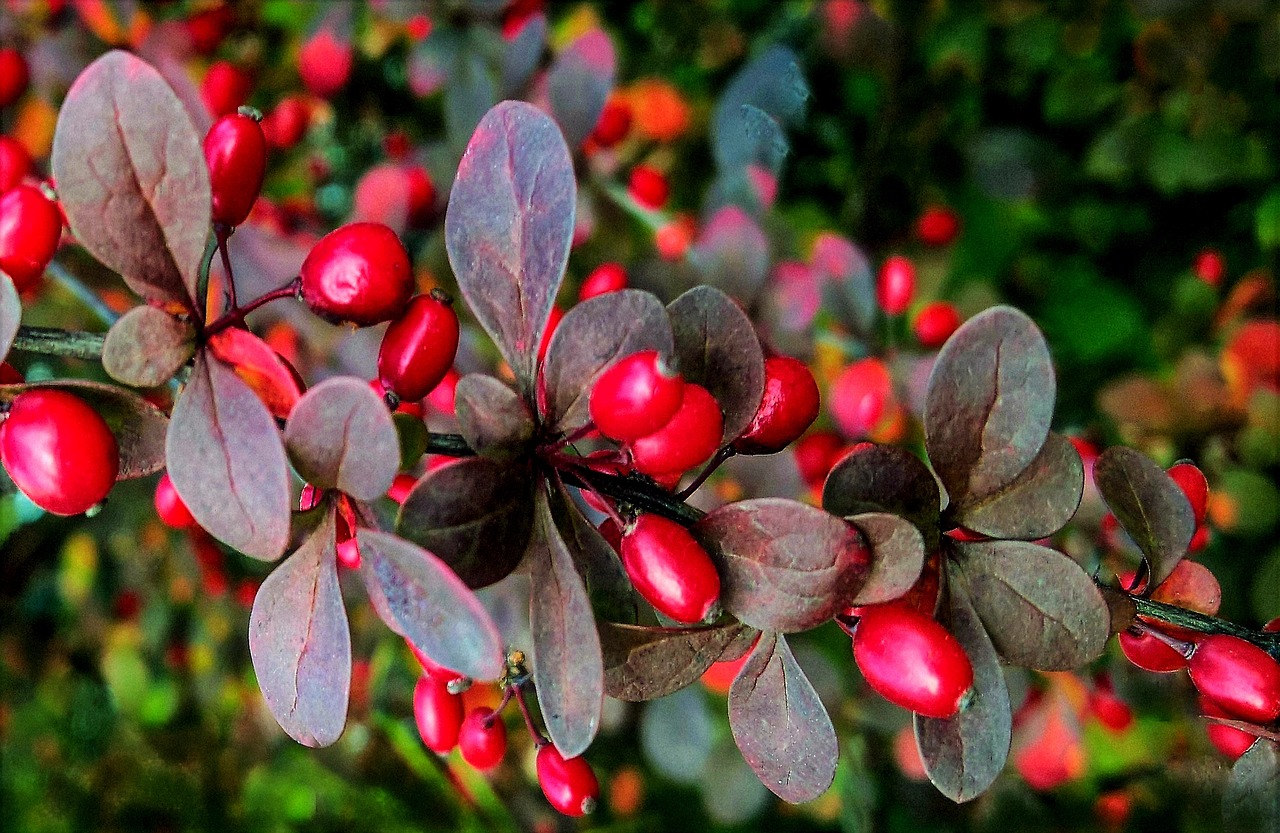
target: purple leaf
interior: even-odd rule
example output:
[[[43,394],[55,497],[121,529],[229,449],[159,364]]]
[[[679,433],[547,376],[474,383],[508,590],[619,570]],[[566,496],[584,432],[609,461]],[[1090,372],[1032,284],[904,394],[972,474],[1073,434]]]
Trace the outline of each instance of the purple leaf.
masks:
[[[383,496],[392,484],[400,463],[399,439],[390,414],[384,402],[366,383],[352,377],[337,377],[325,381],[305,393],[293,408],[285,428],[285,441],[289,456],[302,478],[320,489],[337,489],[363,502]]]
[[[915,736],[925,770],[933,784],[953,802],[967,802],[985,792],[1004,768],[1011,747],[1012,721],[1008,689],[998,656],[977,614],[968,598],[962,577],[953,572],[949,583],[949,604],[944,610],[941,620],[964,648],[974,670],[974,698],[964,710],[947,720],[914,715]]]
[[[871,512],[886,512],[902,516],[914,523],[924,536],[927,549],[936,549],[941,499],[937,481],[923,462],[908,450],[891,445],[875,445],[846,456],[833,467],[823,486],[822,507],[834,515],[845,517]]]
[[[179,99],[154,67],[123,51],[111,51],[94,62],[76,79],[61,107],[52,149],[52,167],[61,203],[74,236],[95,258],[122,276],[131,289],[147,299],[175,303],[192,310],[197,291],[197,276],[210,228],[211,190],[200,138]]]
[[[992,494],[1013,481],[1031,464],[1045,443],[1053,413],[1055,385],[1053,368],[1047,345],[1033,322],[1023,312],[1004,306],[988,309],[968,321],[950,338],[940,352],[930,378],[924,420],[929,458],[954,503],[963,503],[968,496]]]
[[[1194,513],[1187,497],[1167,473],[1151,459],[1136,450],[1123,447],[1112,447],[1103,452],[1094,463],[1093,474],[1095,482],[1110,510],[1144,555],[1151,575],[1146,587],[1152,591],[1167,578],[1186,553],[1195,529]]]
[[[1000,655],[1010,663],[1043,671],[1072,670],[1099,657],[1110,635],[1108,607],[1090,576],[1066,554],[1031,543],[1016,540],[950,544],[953,561],[964,575],[972,602]]]
[[[749,63],[735,75],[717,104],[712,118],[711,133],[716,164],[722,170],[733,170],[759,161],[759,139],[753,111],[758,110],[780,123],[792,121],[800,117],[809,94],[808,86],[799,67],[797,56],[786,47],[774,46]]]
[[[1050,432],[1040,452],[1028,467],[1010,483],[992,493],[984,495],[969,495],[948,513],[956,522],[968,529],[994,538],[1032,540],[1048,537],[1063,527],[1075,513],[1080,503],[1084,486],[1084,469],[1080,456],[1073,445],[1061,435]]]
[[[290,519],[289,469],[277,423],[263,403],[231,369],[202,353],[197,360],[188,382],[173,409],[165,444],[169,474],[177,491],[201,527],[221,541],[250,556],[269,561],[279,558],[288,546]]]
[[[887,602],[900,597],[910,590],[921,575],[925,559],[924,541],[919,531],[910,521],[897,515],[884,513],[865,513],[856,515],[849,519],[863,535],[871,551],[871,570],[864,584],[852,601],[853,605],[866,605]]]
[[[596,527],[592,525],[574,503],[562,484],[556,484],[551,495],[551,506],[553,518],[585,584],[596,616],[599,620],[623,623],[636,623],[638,613],[634,589],[618,554]]]
[[[528,555],[531,582],[535,589],[531,596],[530,617],[537,696],[548,731],[558,750],[567,758],[582,754],[596,735],[600,722],[604,688],[601,646],[589,598],[571,555],[554,522],[545,491],[539,490],[535,503],[535,524]]]
[[[769,261],[768,241],[760,227],[739,207],[731,205],[718,210],[702,229],[689,255],[701,275],[704,284],[718,288],[744,304],[752,304],[760,292],[768,275]]]
[[[824,280],[823,296],[824,306],[860,338],[868,339],[875,335],[875,326],[880,310],[876,297],[875,280],[869,261],[861,249],[845,238],[831,232],[823,232],[815,239],[810,259],[812,267],[821,274]]]
[[[538,348],[565,269],[574,223],[576,185],[570,155],[559,129],[551,119],[528,103],[507,101],[491,109],[480,122],[461,161],[450,197],[445,224],[447,253],[463,296],[514,372],[523,394],[533,391]]]
[[[634,702],[661,698],[692,684],[716,661],[744,630],[754,631],[736,622],[712,627],[660,628],[602,622],[600,628],[605,674],[605,692],[614,698]]]
[[[305,746],[322,747],[335,743],[345,727],[351,676],[351,641],[337,576],[334,509],[328,509],[324,520],[299,550],[288,558],[264,580],[255,597],[249,625],[250,653],[261,690],[268,707],[285,732]]]
[[[847,608],[864,583],[871,569],[869,553],[857,528],[815,507],[784,499],[768,498],[735,502],[709,513],[694,528],[694,533],[711,554],[721,577],[721,604],[743,623],[762,630],[788,632],[812,629]]]
[[[141,305],[128,311],[109,330],[103,347],[102,360],[104,370],[116,380],[134,387],[154,387],[164,384],[191,358],[195,350],[195,332],[192,325],[156,307]]]
[[[505,465],[479,457],[459,460],[425,475],[407,496],[398,516],[396,530],[400,535],[433,553],[444,561],[469,587],[478,588],[493,584],[510,574],[522,560],[530,535],[532,507],[532,478],[527,468]]]
[[[0,362],[7,357],[20,326],[22,308],[20,298],[10,277],[0,271]]]
[[[764,357],[752,323],[740,306],[720,290],[707,286],[698,286],[686,292],[669,304],[667,309],[675,342],[675,352],[679,370],[686,380],[704,386],[716,399],[724,416],[723,439],[727,442],[737,438],[749,425],[760,405],[764,390]]]
[[[548,26],[546,16],[541,12],[536,12],[525,19],[517,33],[512,37],[506,39],[501,61],[502,89],[504,97],[514,97],[520,91],[536,68],[544,50]]]
[[[567,312],[552,337],[542,369],[542,378],[546,393],[545,422],[558,432],[570,432],[589,422],[589,395],[596,380],[615,361],[642,350],[655,350],[669,359],[673,352],[672,330],[666,311],[657,297],[648,292],[628,289],[597,296],[576,305]]]
[[[482,374],[469,374],[458,381],[455,396],[455,406],[461,433],[470,447],[479,454],[501,460],[517,456],[523,447],[532,439],[535,428],[532,415],[526,402],[508,386],[494,377]]]
[[[133,392],[105,383],[77,380],[59,380],[0,386],[0,404],[7,404],[26,389],[47,388],[63,390],[82,399],[103,417],[116,439],[120,456],[117,480],[126,480],[147,476],[163,469],[165,465],[165,439],[169,421],[162,411]]]
[[[560,126],[569,148],[577,148],[595,128],[614,83],[616,74],[616,59],[613,45],[606,33],[598,28],[592,28],[582,34],[559,53],[547,76],[547,92],[552,113]]]
[[[439,559],[422,548],[389,534],[362,527],[357,533],[362,557],[360,574],[376,611],[391,630],[404,637],[441,665],[477,680],[496,680],[504,668],[503,642],[496,626],[475,594]]]
[[[1280,744],[1273,740],[1259,739],[1252,744],[1233,766],[1227,780],[1223,801],[1226,833],[1280,833]]]
[[[789,803],[809,802],[822,795],[833,782],[839,754],[838,742],[833,725],[814,688],[797,663],[783,635],[765,632],[731,686],[729,696],[729,721],[733,736],[744,758],[767,788]]]

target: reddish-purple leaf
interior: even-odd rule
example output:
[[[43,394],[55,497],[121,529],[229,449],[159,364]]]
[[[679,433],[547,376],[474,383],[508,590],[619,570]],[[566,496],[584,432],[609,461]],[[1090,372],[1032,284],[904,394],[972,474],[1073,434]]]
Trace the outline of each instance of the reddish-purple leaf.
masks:
[[[444,561],[469,587],[478,588],[493,584],[510,574],[521,561],[528,543],[532,521],[532,478],[527,467],[505,465],[485,458],[476,457],[459,460],[425,475],[407,496],[398,516],[396,530],[400,535],[433,553]]]
[[[986,791],[1004,768],[1011,747],[1012,721],[1009,693],[999,658],[969,598],[961,576],[953,571],[948,582],[949,602],[942,613],[942,621],[964,649],[974,670],[974,697],[966,708],[951,718],[937,719],[915,715],[915,736],[925,770],[933,784],[947,797],[958,803],[970,801]]]
[[[604,682],[601,646],[589,598],[571,555],[554,522],[545,491],[539,490],[535,503],[535,523],[528,554],[530,577],[534,590],[531,596],[530,615],[535,681],[539,703],[549,733],[558,750],[567,758],[583,754],[598,731],[603,702]]]
[[[716,212],[701,230],[690,254],[692,261],[701,275],[704,284],[718,288],[745,305],[753,303],[767,279],[769,264],[769,245],[764,233],[752,218],[736,205],[728,205]]]
[[[847,239],[831,232],[824,232],[815,239],[809,264],[823,277],[823,293],[824,306],[853,332],[855,336],[866,339],[874,336],[874,328],[879,315],[879,306],[876,297],[875,279],[869,262],[863,251]]]
[[[792,803],[810,801],[822,795],[833,782],[839,754],[838,741],[831,720],[812,685],[797,663],[783,636],[775,633],[764,633],[731,687],[728,702],[730,728],[742,755],[764,785],[781,798]]]
[[[337,576],[334,510],[328,509],[324,520],[298,551],[285,560],[264,580],[255,597],[249,625],[249,647],[258,683],[268,707],[285,732],[305,746],[324,747],[337,741],[345,726],[352,668],[350,633]]]
[[[919,531],[909,520],[897,515],[885,513],[864,513],[848,518],[863,535],[871,552],[871,569],[865,583],[852,601],[852,605],[866,605],[887,602],[902,596],[916,583],[924,566],[925,556],[924,540]]]
[[[969,495],[988,495],[1011,483],[1033,461],[1046,441],[1053,413],[1055,382],[1051,358],[1042,334],[1024,313],[1001,305],[987,310],[966,322],[941,349],[930,378],[925,411],[926,443],[930,460],[954,503],[962,503]]]
[[[504,666],[504,646],[498,629],[477,597],[444,563],[427,551],[398,537],[363,527],[357,533],[362,557],[360,574],[376,611],[391,630],[402,636],[441,665],[477,680],[495,680],[502,674]]]
[[[450,197],[445,224],[449,260],[466,301],[513,370],[523,392],[533,391],[538,348],[566,266],[574,222],[576,185],[570,155],[558,127],[549,117],[528,103],[507,101],[491,109],[478,124],[460,164]]]
[[[80,380],[57,380],[14,385],[0,386],[0,404],[7,404],[24,390],[36,388],[53,388],[71,393],[82,399],[103,417],[116,439],[120,456],[117,480],[140,478],[157,472],[165,467],[165,443],[169,420],[162,411],[135,393],[110,384]]]
[[[948,515],[965,528],[994,538],[1032,540],[1048,537],[1063,527],[1079,507],[1084,487],[1084,468],[1079,454],[1068,440],[1057,434],[1050,432],[1040,452],[1028,467],[1010,483],[992,493],[984,495],[969,495],[950,510]]]
[[[268,561],[278,559],[288,546],[290,518],[289,468],[276,420],[249,387],[231,369],[202,353],[198,356],[188,384],[174,406],[165,445],[169,473],[175,487],[201,527],[220,540],[245,554]]]
[[[303,395],[291,413],[285,429],[285,440],[290,459],[303,479],[321,489],[336,489],[362,501],[371,501],[386,494],[399,468],[400,454],[398,435],[386,404],[366,383],[352,377],[337,377],[324,381]]]
[[[1226,784],[1223,801],[1226,833],[1280,833],[1280,743],[1267,739],[1258,739],[1233,765]]]
[[[0,271],[0,361],[4,360],[7,356],[20,326],[22,308],[20,298],[10,277]]]
[[[970,543],[951,543],[952,558],[965,577],[971,601],[1003,659],[1013,664],[1045,671],[1075,669],[1100,656],[1110,635],[1108,607],[1093,580],[1075,561],[1061,552],[1027,542],[998,540]]]
[[[1094,463],[1093,472],[1095,483],[1113,514],[1143,553],[1151,575],[1146,587],[1153,590],[1167,578],[1186,553],[1195,529],[1194,514],[1188,498],[1163,469],[1144,454],[1126,447],[1112,447],[1103,452]]]
[[[461,433],[471,448],[481,455],[501,460],[516,457],[532,438],[535,426],[528,405],[516,392],[496,378],[483,374],[469,374],[458,381],[455,394],[455,407]]]
[[[104,370],[116,380],[134,387],[154,387],[164,384],[193,356],[195,349],[195,331],[192,325],[156,307],[141,305],[130,310],[115,323],[108,332],[103,348],[102,359]]]
[[[251,388],[277,419],[288,419],[302,394],[301,382],[280,356],[264,341],[249,331],[237,328],[230,328],[211,335],[207,340],[208,352],[233,369],[237,376]]]
[[[547,93],[552,113],[560,126],[569,147],[576,148],[583,142],[596,126],[616,77],[616,60],[613,45],[607,34],[599,28],[592,28],[582,34],[559,53],[547,76]]]
[[[578,508],[562,485],[556,484],[551,495],[551,507],[554,520],[585,584],[596,616],[601,621],[632,624],[637,621],[638,611],[634,589],[618,554],[596,527],[592,525]]]
[[[134,291],[146,298],[193,308],[199,267],[210,230],[211,192],[201,141],[180,100],[155,69],[127,52],[111,51],[94,62],[75,80],[61,107],[52,149],[52,167],[61,203],[76,239],[98,260],[121,275]]]
[[[644,701],[664,697],[693,683],[722,655],[725,650],[745,628],[738,622],[710,627],[686,627],[672,628],[650,627],[602,622],[600,627],[605,673],[605,691],[609,696],[628,701]]]
[[[502,91],[505,98],[515,97],[535,70],[544,50],[548,26],[546,16],[541,12],[535,12],[526,18],[514,36],[505,39],[504,49],[501,60]]]
[[[918,526],[929,549],[936,548],[941,498],[937,482],[923,462],[908,450],[891,445],[875,445],[846,456],[832,468],[823,486],[822,507],[832,514],[847,517],[872,512],[886,512],[904,517]]]
[[[588,407],[590,392],[600,374],[617,360],[643,350],[654,350],[669,358],[673,351],[672,333],[666,310],[656,296],[648,292],[628,289],[597,296],[574,306],[565,315],[552,337],[542,369],[542,378],[546,393],[545,422],[560,432],[570,432],[589,422]]]
[[[760,405],[764,390],[764,358],[754,327],[742,308],[724,292],[709,286],[698,286],[684,293],[667,306],[674,339],[678,368],[686,380],[702,385],[716,398],[724,417],[723,439],[727,442],[737,438],[749,425]]]
[[[859,531],[850,524],[819,509],[790,500],[769,498],[735,502],[709,513],[694,528],[695,535],[709,551],[721,576],[721,602],[725,609],[746,624],[761,630],[788,632],[808,630],[824,623],[849,605],[863,585],[871,569],[871,557]]]

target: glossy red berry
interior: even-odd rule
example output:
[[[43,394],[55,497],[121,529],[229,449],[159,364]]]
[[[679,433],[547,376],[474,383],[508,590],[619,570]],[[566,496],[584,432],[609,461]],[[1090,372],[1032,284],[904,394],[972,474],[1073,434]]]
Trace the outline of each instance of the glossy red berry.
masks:
[[[815,431],[801,438],[793,448],[798,468],[804,482],[812,488],[820,487],[835,463],[840,457],[845,448],[844,441],[840,435],[831,431]]]
[[[247,218],[259,194],[265,175],[267,156],[266,140],[258,118],[246,112],[237,112],[218,118],[204,139],[204,154],[209,171],[212,194],[212,221],[229,226],[238,226]]]
[[[546,744],[538,750],[536,765],[538,781],[549,803],[558,811],[566,816],[577,817],[593,812],[599,797],[599,783],[589,764],[581,756],[565,759],[553,744]]]
[[[960,230],[960,218],[953,209],[944,205],[929,205],[917,220],[916,229],[917,236],[924,245],[932,247],[941,247],[949,245],[956,239]]]
[[[2,48],[0,52],[0,108],[7,107],[17,101],[26,91],[29,79],[27,62],[21,52],[14,48]]]
[[[19,185],[32,170],[32,160],[24,145],[17,140],[9,136],[0,136],[0,195]]]
[[[1193,261],[1192,272],[1198,279],[1211,286],[1216,287],[1221,285],[1226,273],[1226,266],[1224,257],[1220,252],[1214,249],[1205,249],[1198,253]]]
[[[429,674],[424,674],[415,685],[413,701],[415,720],[420,737],[428,748],[439,754],[447,754],[457,745],[463,720],[463,705],[461,696],[450,692],[446,681]]]
[[[595,269],[585,278],[579,290],[578,301],[584,301],[596,296],[624,289],[628,286],[628,277],[624,268],[620,263],[612,262],[606,262]]]
[[[358,222],[343,226],[325,236],[311,249],[300,270],[302,296],[310,308],[319,315],[334,321],[345,321],[365,326],[393,319],[405,309],[413,290],[414,280],[408,255],[398,236],[388,227],[382,224]]]
[[[299,73],[304,84],[311,93],[322,98],[330,98],[345,86],[350,76],[353,64],[354,50],[350,43],[339,40],[331,28],[325,27],[314,34],[302,47],[298,56]]]
[[[632,116],[630,104],[620,97],[614,96],[607,101],[599,119],[590,137],[599,147],[606,148],[612,147],[626,138],[631,126]]]
[[[1232,715],[1253,723],[1268,724],[1280,719],[1280,664],[1264,650],[1238,637],[1216,634],[1205,638],[1197,645],[1188,662],[1188,668],[1192,681],[1201,694]]]
[[[1194,463],[1183,461],[1176,464],[1169,468],[1167,472],[1186,496],[1192,507],[1197,528],[1204,524],[1207,512],[1209,492],[1209,486],[1205,475]]]
[[[500,716],[495,715],[493,709],[486,707],[477,707],[469,712],[464,720],[459,734],[458,745],[463,758],[469,764],[477,769],[486,770],[494,768],[502,761],[507,749],[507,734],[506,727]]]
[[[0,197],[0,269],[11,277],[20,293],[35,286],[56,252],[62,234],[62,216],[57,205],[35,186],[22,183]]]
[[[934,349],[941,347],[959,327],[962,322],[958,310],[950,303],[943,301],[933,301],[921,308],[912,325],[913,332],[918,342],[925,348]]]
[[[188,529],[197,526],[195,519],[177,492],[167,472],[161,476],[157,485],[154,498],[154,503],[157,514],[163,523],[175,529]]]
[[[632,465],[638,471],[656,478],[672,475],[676,476],[708,460],[719,449],[723,430],[723,414],[716,399],[703,387],[694,383],[685,383],[680,407],[666,424],[655,432],[635,440],[630,445]]]
[[[226,61],[219,61],[211,65],[204,78],[201,87],[201,96],[212,115],[217,118],[233,113],[242,105],[246,103],[252,88],[252,78],[247,72]]]
[[[452,367],[459,344],[459,322],[450,300],[442,291],[416,296],[401,315],[386,330],[377,359],[379,378],[384,386],[405,401],[421,400],[439,383]]]
[[[877,300],[884,311],[890,315],[900,315],[906,311],[914,296],[916,284],[916,269],[911,260],[903,256],[897,255],[888,258],[882,265],[879,271],[877,281]]]
[[[637,165],[631,172],[629,182],[629,192],[634,201],[646,208],[654,210],[660,209],[667,201],[669,194],[669,185],[665,176],[657,169],[647,165]]]
[[[746,430],[733,444],[738,453],[751,454],[767,454],[779,451],[802,435],[817,417],[820,405],[819,389],[811,371],[804,363],[792,357],[780,356],[767,359],[764,364],[765,380],[763,397],[755,415]]]
[[[621,543],[621,558],[628,575],[639,594],[657,610],[675,621],[688,624],[704,621],[716,606],[720,592],[720,580],[709,554],[682,525],[659,515],[643,513],[624,532]]]
[[[904,605],[886,604],[864,608],[853,637],[853,652],[855,660],[871,688],[890,701],[919,714],[937,718],[951,717],[961,709],[972,690],[973,674],[971,663],[958,641],[935,620]]]
[[[1224,755],[1233,760],[1237,759],[1247,751],[1257,740],[1256,736],[1237,728],[1213,722],[1206,722],[1206,733],[1212,744]],[[1205,716],[1232,719],[1232,716],[1209,700],[1202,697],[1200,703],[1201,711]]]
[[[74,515],[83,513],[102,501],[115,483],[119,465],[117,442],[103,418],[80,398],[61,390],[38,388],[20,393],[12,402],[0,425],[0,461],[17,487],[42,509],[57,515]]]
[[[670,369],[655,350],[636,352],[616,362],[600,375],[593,386],[589,401],[589,412],[597,428],[606,436],[621,442],[639,439],[662,428],[679,411],[685,387],[682,377]]]
[[[1157,637],[1147,633],[1135,633],[1126,631],[1119,634],[1118,639],[1123,654],[1136,667],[1155,673],[1168,673],[1181,670],[1187,666],[1187,659],[1178,651]]]

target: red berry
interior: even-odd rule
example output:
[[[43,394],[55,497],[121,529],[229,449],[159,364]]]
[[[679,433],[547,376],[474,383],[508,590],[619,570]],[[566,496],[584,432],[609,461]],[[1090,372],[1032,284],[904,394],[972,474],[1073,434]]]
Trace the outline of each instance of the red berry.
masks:
[[[675,261],[683,258],[692,242],[696,230],[692,224],[681,219],[676,219],[659,228],[655,233],[655,245],[661,257],[668,261]]]
[[[1193,462],[1181,461],[1169,468],[1167,472],[1187,497],[1193,510],[1196,527],[1204,524],[1207,512],[1209,488],[1205,475]]]
[[[311,113],[310,106],[302,96],[291,96],[284,97],[264,118],[261,125],[265,137],[270,146],[280,149],[288,149],[297,144],[304,136],[309,126]]]
[[[186,20],[186,27],[195,51],[202,55],[210,55],[215,51],[227,34],[233,22],[233,9],[228,5],[219,5],[194,14]]]
[[[660,209],[667,201],[669,194],[669,185],[665,176],[659,170],[647,165],[638,165],[631,172],[629,182],[629,192],[633,200],[646,208],[653,210]]]
[[[115,483],[119,465],[117,442],[103,418],[81,399],[67,392],[38,387],[19,394],[12,402],[0,425],[0,461],[18,488],[39,507],[52,514],[69,516],[83,513],[102,501]]]
[[[409,493],[413,489],[417,482],[417,478],[409,474],[401,473],[394,478],[392,486],[388,489],[387,496],[398,504],[403,504]]]
[[[893,399],[893,380],[888,368],[880,358],[870,357],[855,362],[844,369],[833,383],[829,395],[829,406],[832,416],[845,435],[853,438],[864,437],[873,431],[880,423]]]
[[[1236,728],[1209,721],[1206,725],[1206,734],[1213,745],[1224,755],[1233,760],[1237,759],[1257,741],[1257,736]],[[1201,698],[1200,705],[1202,713],[1207,716],[1231,719],[1231,715],[1206,698]]]
[[[658,611],[678,622],[689,624],[704,621],[715,607],[720,591],[720,580],[710,556],[682,525],[659,515],[643,513],[624,531],[621,544],[621,558],[628,575],[639,594]]]
[[[1224,257],[1220,252],[1214,249],[1205,249],[1196,255],[1192,267],[1193,274],[1199,279],[1210,286],[1216,287],[1221,285],[1226,273],[1226,266]]]
[[[463,675],[433,660],[410,641],[406,638],[405,643],[422,668],[425,674],[443,682],[447,685],[464,679]]]
[[[415,297],[401,316],[387,328],[378,356],[379,379],[385,387],[406,401],[420,400],[438,385],[452,367],[459,343],[459,322],[447,295],[437,291]]]
[[[624,289],[628,286],[628,276],[623,266],[615,262],[606,262],[595,269],[585,278],[579,290],[578,301],[584,301],[596,296]]]
[[[322,98],[329,98],[345,86],[352,70],[354,52],[351,43],[339,40],[331,28],[325,27],[313,35],[302,47],[298,56],[299,73],[304,84],[311,93]]]
[[[1118,638],[1121,649],[1127,659],[1138,668],[1157,673],[1167,673],[1181,670],[1187,666],[1187,660],[1182,654],[1157,637],[1147,633],[1134,633],[1126,631],[1119,634]]]
[[[265,176],[267,151],[265,136],[257,118],[238,112],[221,117],[213,124],[204,141],[204,153],[209,170],[212,193],[212,221],[230,226],[237,226],[244,222],[258,196]]]
[[[767,454],[779,451],[798,438],[816,420],[820,405],[820,394],[813,375],[804,363],[791,357],[779,356],[767,359],[764,364],[765,380],[763,397],[751,423],[733,445],[738,452],[748,454]]]
[[[599,784],[589,764],[581,756],[565,759],[552,744],[546,744],[538,750],[536,765],[538,781],[549,803],[562,814],[573,817],[577,817],[593,812],[599,796]]]
[[[409,211],[408,220],[411,226],[419,228],[426,227],[435,214],[436,189],[434,183],[429,174],[425,169],[419,166],[412,166],[405,171],[408,182]]]
[[[427,395],[425,402],[441,414],[453,417],[456,413],[455,403],[456,399],[456,386],[461,377],[456,369],[451,368],[446,373],[441,382]]]
[[[39,280],[56,252],[62,231],[62,216],[57,205],[45,196],[39,188],[23,183],[0,196],[0,268],[12,278],[19,293],[32,288]]]
[[[564,317],[564,311],[558,304],[554,304],[549,314],[548,320],[539,344],[537,359],[539,363],[543,362],[552,339],[556,330]]]
[[[822,485],[831,469],[845,448],[843,439],[835,432],[827,431],[816,431],[800,439],[793,448],[802,479],[813,489]]]
[[[946,341],[959,327],[962,322],[958,310],[950,303],[943,301],[936,301],[926,304],[917,314],[913,323],[913,331],[920,344],[926,348],[933,349],[941,347]]]
[[[154,498],[154,504],[158,515],[162,522],[175,529],[187,529],[197,526],[196,521],[174,487],[169,475],[166,471],[161,477],[157,485]]]
[[[382,224],[357,222],[343,226],[325,236],[312,249],[303,263],[300,272],[303,299],[315,313],[331,320],[345,321],[365,326],[393,319],[405,309],[413,290],[414,280],[407,252],[394,231]]]
[[[1269,633],[1275,633],[1280,632],[1280,617],[1276,617],[1263,625],[1262,630]]]
[[[906,311],[913,299],[916,283],[916,270],[912,261],[903,256],[896,255],[888,258],[881,266],[877,282],[877,298],[883,310],[890,315],[899,315]]]
[[[457,745],[463,720],[463,707],[461,695],[449,693],[447,681],[429,674],[424,674],[416,683],[414,691],[414,712],[417,728],[424,745],[438,754],[447,754]]]
[[[25,380],[23,374],[7,362],[0,362],[0,385],[22,384]]]
[[[24,145],[12,137],[6,136],[0,136],[0,195],[19,185],[32,170],[32,160]]]
[[[946,718],[955,715],[963,706],[972,689],[973,675],[971,663],[958,641],[935,620],[906,606],[892,603],[864,608],[853,637],[853,652],[856,663],[872,689],[895,704],[929,717]]]
[[[1264,650],[1238,637],[1216,634],[1206,638],[1197,645],[1188,662],[1188,668],[1192,681],[1203,696],[1236,717],[1253,723],[1268,724],[1280,718],[1280,664]]]
[[[960,220],[955,211],[944,205],[929,205],[917,220],[916,231],[918,237],[926,246],[941,247],[949,245],[956,239],[960,230]]]
[[[477,769],[486,770],[494,768],[502,761],[507,749],[507,733],[505,723],[489,707],[477,707],[468,713],[461,727],[458,743],[463,759],[469,764]]]
[[[210,67],[203,80],[201,88],[201,96],[212,115],[217,118],[233,113],[242,105],[246,103],[252,88],[252,78],[248,73],[227,61],[218,61]]]
[[[622,98],[615,96],[609,98],[590,138],[599,146],[605,148],[613,147],[626,137],[630,129],[632,117],[630,105]]]
[[[621,442],[639,439],[662,428],[679,411],[685,386],[681,376],[670,369],[655,350],[636,352],[613,364],[596,380],[589,398],[589,412],[597,428],[606,436]]]
[[[1096,680],[1094,689],[1089,693],[1088,706],[1089,710],[1105,727],[1118,733],[1126,730],[1135,722],[1132,710],[1126,702],[1117,696],[1109,679],[1105,675]]]
[[[666,475],[677,475],[708,460],[719,449],[723,428],[723,415],[717,401],[705,388],[694,383],[685,383],[680,407],[666,424],[655,432],[634,440],[630,445],[633,466],[636,470],[656,478]]]
[[[7,107],[17,101],[26,90],[29,79],[27,62],[21,52],[14,48],[0,49],[0,108]]]

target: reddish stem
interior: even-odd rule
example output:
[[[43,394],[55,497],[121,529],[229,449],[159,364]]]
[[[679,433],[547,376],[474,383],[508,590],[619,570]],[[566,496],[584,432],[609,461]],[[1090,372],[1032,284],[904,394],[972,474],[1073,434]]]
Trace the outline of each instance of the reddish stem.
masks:
[[[693,481],[684,489],[675,495],[676,499],[683,501],[690,496],[726,461],[736,455],[736,450],[729,444],[720,449]]]
[[[546,745],[551,742],[541,733],[534,721],[524,695],[523,687],[519,686],[513,686],[514,692],[514,697],[520,710],[527,728],[535,742],[536,746],[541,747]]]
[[[283,298],[296,297],[300,284],[300,278],[296,277],[284,286],[267,293],[242,307],[230,311],[213,322],[205,329],[204,334],[205,338],[242,323],[248,314],[270,302]]]
[[[217,244],[223,266],[226,276],[229,299],[229,309],[233,311],[237,310],[238,306],[234,276],[229,257],[227,242],[233,230],[222,223],[216,223],[214,227]]]

